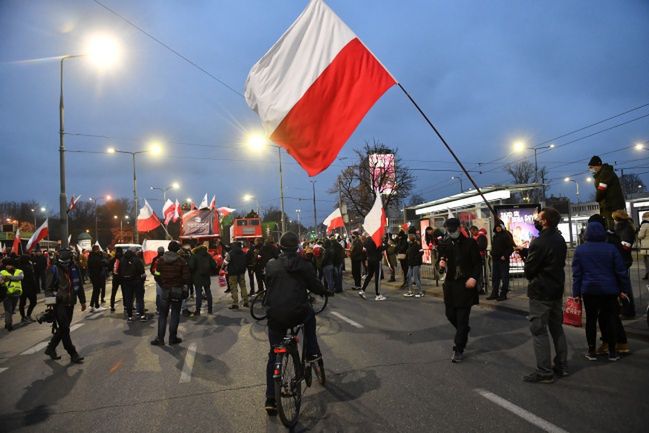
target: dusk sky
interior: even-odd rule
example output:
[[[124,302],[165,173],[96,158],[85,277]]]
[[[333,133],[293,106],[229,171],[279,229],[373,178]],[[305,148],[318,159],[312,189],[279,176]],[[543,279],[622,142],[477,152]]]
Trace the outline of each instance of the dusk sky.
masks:
[[[307,4],[307,0],[176,1],[78,0],[1,0],[0,5],[0,140],[3,156],[0,200],[35,200],[49,208],[58,209],[58,124],[59,74],[57,56],[82,53],[86,39],[95,32],[111,33],[121,42],[122,59],[115,69],[98,73],[84,57],[65,61],[65,128],[67,133],[105,136],[109,138],[66,135],[67,149],[101,152],[110,146],[130,151],[145,149],[149,140],[158,139],[165,148],[162,156],[138,155],[138,192],[160,212],[161,194],[148,188],[178,181],[182,189],[170,197],[201,199],[204,193],[216,195],[218,205],[244,209],[241,198],[246,192],[257,196],[262,207],[279,206],[279,184],[276,151],[252,155],[243,144],[247,132],[261,129],[260,121],[241,96],[249,69],[277,40]],[[511,155],[513,141],[524,138],[529,146],[553,143],[558,147],[539,154],[539,165],[547,165],[552,182],[548,194],[574,196],[575,185],[563,183],[563,177],[573,175],[581,183],[583,199],[590,196],[592,186],[585,183],[587,162],[594,153],[630,173],[638,173],[649,184],[649,3],[645,0],[448,1],[328,0],[329,4],[421,105],[470,170],[484,171],[475,178],[481,186],[510,181],[502,165],[525,158],[533,162],[533,151]],[[372,108],[330,168],[315,178],[320,222],[334,207],[336,197],[327,193],[336,176],[363,142],[376,140],[397,148],[409,168],[460,170],[401,91],[395,85]],[[67,192],[85,197],[108,194],[128,198],[132,196],[131,157],[97,153],[67,153]],[[285,153],[286,212],[294,219],[297,208],[308,225],[313,221],[309,176]],[[458,192],[460,185],[449,177],[459,173],[418,171],[415,192],[430,200]],[[99,4],[105,5],[210,73],[210,77]],[[622,115],[557,140],[547,141],[627,111]],[[647,143],[645,151],[631,147],[638,142]]]

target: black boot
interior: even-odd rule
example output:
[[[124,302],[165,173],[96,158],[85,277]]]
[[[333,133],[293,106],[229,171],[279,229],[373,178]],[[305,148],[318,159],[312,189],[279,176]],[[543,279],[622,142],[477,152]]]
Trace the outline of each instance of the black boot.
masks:
[[[52,360],[56,360],[61,359],[61,356],[58,356],[55,349],[56,348],[50,347],[49,344],[44,353],[49,356]]]
[[[492,291],[492,293],[485,299],[488,300],[494,300],[498,298],[498,294],[497,293]]]
[[[82,357],[77,353],[73,353],[75,354],[71,355],[71,362],[77,364],[82,364],[84,360],[84,357]]]

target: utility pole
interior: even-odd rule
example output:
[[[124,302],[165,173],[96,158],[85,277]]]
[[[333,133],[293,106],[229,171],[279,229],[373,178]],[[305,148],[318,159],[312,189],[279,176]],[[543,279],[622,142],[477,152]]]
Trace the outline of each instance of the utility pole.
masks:
[[[313,204],[314,224],[314,231],[317,237],[318,229],[317,231],[318,226],[317,217],[316,200],[315,187],[316,180],[309,180],[312,184],[313,198]]]

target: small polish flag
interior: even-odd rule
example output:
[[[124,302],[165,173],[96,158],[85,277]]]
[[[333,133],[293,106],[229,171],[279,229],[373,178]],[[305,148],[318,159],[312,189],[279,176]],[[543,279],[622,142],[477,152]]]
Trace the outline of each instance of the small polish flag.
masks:
[[[208,201],[207,194],[205,194],[200,204],[199,209],[208,209],[209,207]]]
[[[17,254],[18,256],[21,243],[20,233],[20,229],[17,229],[15,234],[14,239],[12,244],[11,253]]]
[[[344,222],[342,214],[340,208],[338,208],[330,214],[324,221],[323,224],[327,226],[327,233],[329,233],[335,229],[344,227]]]
[[[363,225],[364,230],[370,235],[377,247],[379,247],[382,243],[385,231],[386,219],[386,215],[382,203],[381,194],[376,191],[376,198],[374,203],[368,214],[365,217]]]
[[[168,225],[171,220],[174,216],[175,212],[175,203],[168,199],[167,200],[164,205],[162,210],[162,214],[165,222],[164,221],[165,225]]]
[[[33,233],[28,242],[26,246],[26,251],[30,253],[34,246],[47,237],[49,233],[48,222],[47,218],[42,225]]]
[[[149,203],[145,199],[144,205],[140,210],[137,219],[137,228],[138,232],[148,232],[153,230],[161,225],[160,221],[151,207]]]
[[[216,199],[214,195],[213,195],[212,199],[209,205],[209,208],[210,210],[214,210],[216,207]]]
[[[173,217],[173,221],[174,223],[178,221],[182,215],[182,210],[179,203],[177,199],[176,198],[174,212]]]
[[[102,253],[104,251],[102,247],[101,246],[97,240],[94,245],[99,247],[99,249]]]
[[[69,206],[67,212],[68,213],[75,209],[77,204],[81,197],[81,195],[75,197],[74,194],[71,198]]]
[[[297,19],[266,54],[252,67],[245,85],[246,104],[259,115],[266,133],[271,140],[285,148],[310,176],[314,176],[326,169],[335,159],[340,150],[373,105],[396,81],[392,76],[353,32],[322,0],[312,0]]]

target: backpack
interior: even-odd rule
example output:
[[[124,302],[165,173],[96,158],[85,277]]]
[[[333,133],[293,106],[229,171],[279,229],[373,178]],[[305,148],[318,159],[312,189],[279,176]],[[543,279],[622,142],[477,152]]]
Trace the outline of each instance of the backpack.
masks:
[[[129,260],[124,258],[123,257],[119,264],[119,274],[122,278],[129,279],[135,278],[137,272],[135,264],[135,257]]]
[[[287,272],[285,275],[290,278],[290,282],[288,281],[278,289],[268,288],[264,302],[267,307],[266,310],[268,321],[268,326],[272,329],[285,329],[294,327],[303,322],[309,312],[310,307],[306,299],[306,283],[300,274]]]

